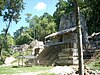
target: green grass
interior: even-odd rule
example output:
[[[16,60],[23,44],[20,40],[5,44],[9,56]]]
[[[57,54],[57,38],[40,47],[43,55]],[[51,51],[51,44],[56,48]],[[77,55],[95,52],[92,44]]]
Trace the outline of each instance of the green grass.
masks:
[[[14,68],[9,66],[3,66],[5,67],[1,66],[0,69],[0,74],[4,74],[9,75],[19,73],[32,72],[42,71],[51,69],[53,67],[47,67],[39,66],[27,67],[18,67]]]
[[[100,72],[100,60],[96,60],[86,65],[88,67],[93,70],[99,70]]]

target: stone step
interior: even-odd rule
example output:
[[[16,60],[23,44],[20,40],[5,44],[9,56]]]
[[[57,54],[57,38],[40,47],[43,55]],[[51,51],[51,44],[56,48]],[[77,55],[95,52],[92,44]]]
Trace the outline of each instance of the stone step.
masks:
[[[59,65],[72,65],[73,64],[73,60],[58,60],[56,63]]]
[[[66,54],[71,54],[72,56],[73,52],[71,51],[63,51],[59,53],[63,53]]]
[[[78,49],[74,48],[65,48],[67,49],[62,49],[62,51],[78,51]]]
[[[38,65],[48,65],[49,61],[39,61]]]
[[[72,49],[70,48],[65,48],[67,49],[62,49],[62,51],[72,51]]]
[[[59,60],[63,60],[61,59],[68,60],[78,60],[78,57],[59,57]]]
[[[59,60],[73,60],[73,57],[59,57]]]
[[[58,55],[59,57],[64,56],[74,56],[72,54],[66,53],[67,54],[63,53],[59,53]]]

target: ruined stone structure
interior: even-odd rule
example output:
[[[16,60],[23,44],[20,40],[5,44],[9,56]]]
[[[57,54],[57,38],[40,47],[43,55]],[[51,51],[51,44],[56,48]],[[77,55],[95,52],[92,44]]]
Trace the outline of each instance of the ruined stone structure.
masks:
[[[34,65],[35,61],[35,58],[41,53],[44,48],[44,45],[42,41],[34,40],[28,45],[29,44],[17,45],[11,47],[13,51],[14,52],[18,52],[19,54],[20,55],[16,57],[18,60],[18,65],[22,65],[23,67],[24,63],[29,66],[30,65]],[[25,61],[23,60],[26,59]]]
[[[37,56],[39,55],[37,54],[40,54],[44,48],[44,44],[43,41],[42,41],[34,40],[36,41],[32,41],[30,44],[30,48],[32,49],[32,55]]]
[[[46,42],[45,40],[45,42],[48,47],[53,46],[60,46],[61,49],[59,53],[58,52],[58,57],[55,61],[55,63],[59,64],[68,65],[74,64],[78,64],[78,56],[77,41],[77,36],[76,29],[76,25],[75,21],[76,21],[75,17],[75,13],[73,12],[69,13],[68,15],[64,14],[61,18],[59,27],[59,31],[55,33],[53,33],[45,37]],[[83,38],[82,36],[83,40],[82,38],[83,42],[83,46],[85,50],[86,47],[86,44],[88,44],[88,38],[87,29],[86,22],[82,14],[80,16],[80,22],[82,30]]]
[[[77,41],[76,23],[74,22],[76,21],[75,17],[75,13],[73,12],[70,13],[66,15],[65,13],[61,18],[59,27],[59,31],[55,33],[53,33],[45,37],[45,46],[44,50],[42,47],[43,51],[40,50],[40,53],[38,49],[40,47],[38,46],[36,47],[37,49],[34,49],[35,47],[36,43],[33,42],[33,45],[31,42],[30,47],[33,48],[32,51],[34,52],[32,53],[35,57],[36,56],[35,64],[33,61],[33,65],[50,65],[54,64],[59,65],[73,65],[73,64],[77,65],[78,63],[78,56]],[[82,14],[80,15],[80,19],[81,21],[80,22],[82,30],[83,37],[82,37],[83,39],[82,40],[84,49],[86,49],[86,45],[88,44],[88,39],[87,28],[85,20]]]

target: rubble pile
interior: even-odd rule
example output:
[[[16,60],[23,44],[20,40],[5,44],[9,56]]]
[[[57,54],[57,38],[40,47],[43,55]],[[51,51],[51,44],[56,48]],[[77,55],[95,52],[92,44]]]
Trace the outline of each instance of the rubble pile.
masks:
[[[59,75],[74,75],[75,74],[75,70],[67,66],[57,66],[48,71],[51,73],[53,73]]]
[[[57,66],[48,71],[51,73],[53,73],[59,75],[79,75],[79,72],[76,66],[76,69],[74,66],[74,68],[67,66]],[[84,75],[100,75],[100,71],[96,70],[96,71],[91,70],[87,67],[85,67],[84,70]]]

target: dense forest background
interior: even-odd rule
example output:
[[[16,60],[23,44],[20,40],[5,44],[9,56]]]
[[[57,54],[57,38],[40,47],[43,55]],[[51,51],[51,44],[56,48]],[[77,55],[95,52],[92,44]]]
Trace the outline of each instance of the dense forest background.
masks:
[[[15,31],[17,32],[14,32],[14,36],[11,36],[8,32],[9,26],[10,28],[10,23],[13,21],[17,22],[16,23],[21,19],[20,14],[20,10],[21,12],[24,8],[24,4],[26,4],[22,1],[24,0],[15,0],[17,1],[11,0],[11,3],[7,2],[5,1],[7,0],[0,0],[0,16],[3,16],[3,21],[6,22],[7,22],[7,27],[5,30],[4,28],[1,35],[0,33],[0,54],[2,49],[4,54],[5,55],[9,55],[11,54],[10,47],[10,46],[15,45],[29,44],[33,39],[35,39],[39,40],[44,41],[45,36],[49,35],[50,34],[58,31],[59,23],[60,23],[60,19],[63,14],[67,14],[72,11],[73,11],[73,4],[72,0],[64,1],[66,0],[59,0],[59,1],[56,5],[56,10],[53,15],[50,15],[50,14],[46,12],[41,16],[37,16],[39,15],[32,16],[31,12],[26,14],[26,20],[25,18],[26,22],[30,25],[26,27],[19,27],[21,28]],[[78,0],[79,5],[80,9],[80,11],[84,16],[86,20],[88,29],[88,34],[90,35],[94,32],[100,32],[100,3],[99,5],[100,1],[100,0],[83,0],[85,1]],[[6,38],[6,42],[5,40]]]

